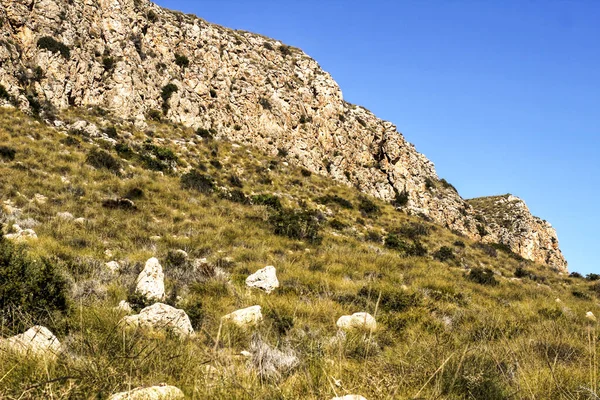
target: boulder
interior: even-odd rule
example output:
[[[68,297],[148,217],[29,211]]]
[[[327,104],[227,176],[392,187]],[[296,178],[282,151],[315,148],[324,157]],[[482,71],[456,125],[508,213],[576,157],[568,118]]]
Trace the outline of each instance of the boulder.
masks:
[[[116,261],[111,261],[106,263],[105,262],[105,266],[110,272],[115,273],[120,269],[120,266],[118,262]]]
[[[144,268],[139,275],[136,282],[136,293],[140,294],[150,300],[154,300],[161,301],[165,299],[164,275],[162,267],[158,260],[154,257],[147,260]]]
[[[120,322],[127,326],[133,326],[155,331],[171,331],[181,337],[189,336],[194,333],[189,317],[184,311],[162,303],[156,303],[141,310],[139,314],[124,317]]]
[[[229,321],[233,323],[238,326],[243,327],[256,324],[262,320],[263,318],[261,310],[261,306],[257,305],[246,308],[237,310],[233,312],[222,317],[223,321]]]
[[[130,303],[125,300],[121,300],[117,306],[116,308],[121,311],[128,313],[132,313],[133,312],[133,308],[131,307]]]
[[[156,386],[144,388],[137,388],[130,391],[113,394],[108,400],[174,400],[185,399],[185,395],[179,388],[172,386],[165,385],[163,386]]]
[[[274,290],[275,288],[279,287],[279,282],[276,275],[276,270],[274,266],[266,266],[266,267],[257,271],[253,274],[247,277],[246,282],[246,286],[251,287],[258,288],[264,290],[268,294]]]
[[[4,340],[0,341],[0,346],[9,350],[36,357],[45,357],[43,356],[56,357],[61,351],[61,345],[58,339],[54,336],[50,330],[42,326],[34,326],[23,333]]]
[[[3,236],[7,239],[17,241],[23,241],[29,239],[37,239],[37,235],[34,230],[30,229],[23,229],[17,224],[13,224],[12,228],[14,232]]]
[[[364,329],[372,331],[375,330],[377,325],[374,317],[368,313],[364,312],[360,312],[350,315],[346,315],[339,318],[336,324],[339,328],[346,331],[354,329]]]

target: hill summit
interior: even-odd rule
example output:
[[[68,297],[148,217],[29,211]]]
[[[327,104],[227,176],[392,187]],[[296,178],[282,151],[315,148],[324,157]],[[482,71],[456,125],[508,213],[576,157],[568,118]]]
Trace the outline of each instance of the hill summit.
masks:
[[[113,115],[133,122],[141,129],[146,128],[148,119],[164,119],[196,129],[206,134],[254,146],[270,154],[283,154],[288,161],[394,204],[409,213],[423,217],[475,240],[500,243],[525,258],[564,272],[567,264],[559,248],[556,233],[550,224],[532,216],[522,202],[510,200],[504,203],[509,206],[500,217],[495,207],[485,207],[490,199],[465,201],[449,183],[437,176],[433,163],[407,142],[392,123],[381,120],[364,108],[344,101],[341,90],[329,74],[321,69],[317,62],[298,49],[256,34],[224,28],[196,17],[161,8],[146,0],[108,0],[86,1],[48,0],[2,0],[0,10],[1,36],[0,47],[0,83],[4,89],[4,101],[41,114],[52,124],[51,110],[72,107],[100,107]]]

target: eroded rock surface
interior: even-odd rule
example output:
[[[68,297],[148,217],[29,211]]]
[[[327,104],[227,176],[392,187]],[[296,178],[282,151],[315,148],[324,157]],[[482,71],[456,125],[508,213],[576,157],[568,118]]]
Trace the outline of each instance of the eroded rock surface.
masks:
[[[156,303],[141,310],[139,314],[123,317],[122,324],[126,326],[135,326],[154,331],[171,331],[181,337],[192,335],[194,331],[189,318],[185,311],[162,303]]]

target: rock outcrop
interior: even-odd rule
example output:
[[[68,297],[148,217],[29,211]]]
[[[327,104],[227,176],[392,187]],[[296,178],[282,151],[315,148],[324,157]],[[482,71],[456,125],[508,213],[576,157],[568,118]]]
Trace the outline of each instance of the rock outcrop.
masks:
[[[537,217],[532,216],[527,206],[523,200],[513,195],[483,197],[469,200],[467,201],[477,213],[483,224],[482,241],[488,243],[500,243],[506,245],[515,253],[526,259],[550,266],[562,272],[567,272],[565,260],[559,247],[556,232],[550,223]]]
[[[105,0],[72,2],[65,0],[0,0],[0,82],[12,97],[12,102],[22,108],[65,108],[70,106],[99,107],[144,128],[147,115],[157,116],[201,130],[212,135],[255,146],[272,154],[285,154],[289,161],[387,201],[395,201],[410,213],[423,216],[474,239],[481,239],[473,209],[449,184],[439,179],[431,162],[408,142],[392,123],[381,120],[364,108],[347,103],[337,83],[312,59],[300,50],[256,34],[228,29],[189,15],[163,9],[146,0]],[[567,265],[558,252],[548,256],[538,241],[523,243],[524,257],[537,253],[560,269]],[[513,243],[511,230],[495,235]]]
[[[136,281],[136,292],[149,300],[161,301],[165,298],[164,275],[162,267],[158,260],[154,257],[147,260],[144,268],[140,273]]]
[[[248,287],[258,288],[264,290],[268,294],[270,293],[278,287],[279,287],[279,283],[278,279],[276,275],[276,270],[274,266],[267,266],[259,270],[247,277],[245,282]]]
[[[246,308],[237,310],[233,312],[222,317],[223,321],[229,321],[238,326],[243,327],[250,326],[254,325],[258,323],[263,319],[261,306],[256,305]]]
[[[42,326],[34,326],[22,334],[17,335],[8,339],[0,340],[0,348],[35,357],[47,357],[54,358],[60,354],[61,350],[61,345],[59,341],[50,330]]]
[[[364,312],[358,312],[351,315],[346,315],[339,318],[336,324],[338,328],[346,331],[356,329],[363,329],[367,330],[374,331],[377,327],[376,321],[374,317],[368,313]]]

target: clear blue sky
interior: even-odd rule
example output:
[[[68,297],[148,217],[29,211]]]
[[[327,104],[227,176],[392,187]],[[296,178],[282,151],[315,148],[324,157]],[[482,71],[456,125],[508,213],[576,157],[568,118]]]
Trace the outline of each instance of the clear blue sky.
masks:
[[[257,32],[303,49],[337,80],[347,101],[364,106],[381,118],[392,121],[411,143],[435,163],[439,175],[454,184],[464,198],[511,193],[523,198],[534,214],[550,221],[557,230],[561,247],[570,264],[571,271],[600,273],[599,249],[600,200],[600,1],[432,1],[401,1],[307,0],[303,1],[247,0],[157,0],[159,5],[197,15],[209,21],[233,28]]]

